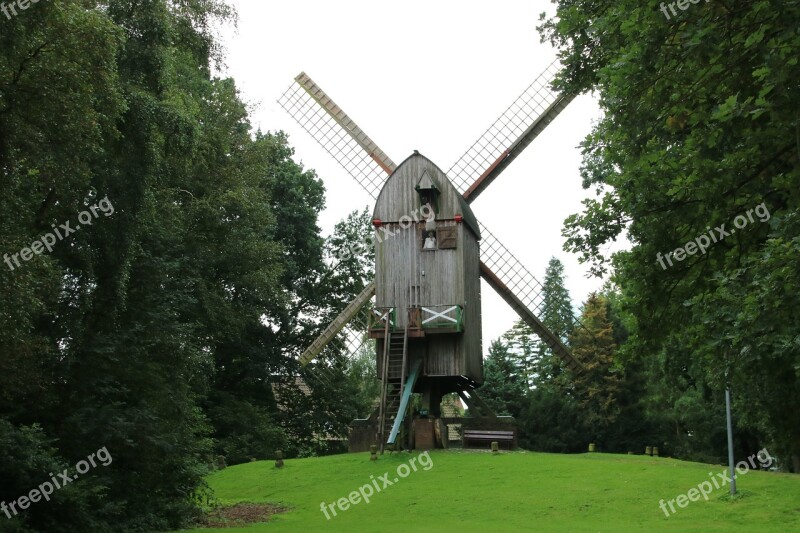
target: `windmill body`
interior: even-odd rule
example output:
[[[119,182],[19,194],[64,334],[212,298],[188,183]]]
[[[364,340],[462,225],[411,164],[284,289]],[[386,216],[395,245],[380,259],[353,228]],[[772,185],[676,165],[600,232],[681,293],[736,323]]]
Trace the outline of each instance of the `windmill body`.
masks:
[[[439,416],[439,401],[443,394],[479,385],[483,380],[479,251],[480,229],[472,210],[441,170],[425,156],[415,153],[398,166],[386,182],[378,197],[373,218],[377,233],[375,255],[375,306],[378,313],[392,319],[388,343],[394,338],[399,350],[399,337],[403,338],[407,365],[412,367],[419,361],[420,367],[414,392],[423,393],[424,406],[432,416]],[[378,376],[383,374],[383,356],[387,348],[385,320],[370,327],[371,336],[378,339],[376,350]],[[401,372],[394,372],[389,357],[388,379],[400,380]]]

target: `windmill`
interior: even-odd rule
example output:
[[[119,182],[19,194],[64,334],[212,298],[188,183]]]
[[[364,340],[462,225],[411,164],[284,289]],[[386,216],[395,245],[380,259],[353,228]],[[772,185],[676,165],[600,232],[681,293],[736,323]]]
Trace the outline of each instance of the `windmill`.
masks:
[[[351,451],[363,450],[373,443],[394,446],[407,412],[411,393],[422,393],[424,408],[431,418],[413,421],[412,433],[417,447],[430,447],[437,433],[452,420],[442,419],[439,407],[443,395],[456,392],[475,415],[474,422],[484,430],[504,425],[474,392],[483,382],[481,331],[480,278],[484,279],[538,336],[574,372],[584,369],[559,337],[548,329],[535,315],[543,303],[542,285],[476,217],[469,205],[496,179],[575,97],[555,92],[550,85],[560,65],[555,60],[505,111],[446,173],[417,151],[397,166],[307,74],[301,73],[277,102],[376,200],[373,223],[377,232],[375,281],[368,285],[299,357],[304,366],[316,357],[370,305],[369,337],[376,340],[376,364],[381,383],[380,403],[371,417],[351,425]],[[502,433],[486,431],[493,439]]]

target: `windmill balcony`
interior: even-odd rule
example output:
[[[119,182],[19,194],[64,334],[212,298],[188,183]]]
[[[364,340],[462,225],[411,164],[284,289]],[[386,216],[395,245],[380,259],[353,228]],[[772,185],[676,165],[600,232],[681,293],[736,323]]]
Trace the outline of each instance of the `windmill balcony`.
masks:
[[[450,334],[463,332],[464,327],[463,316],[463,307],[459,305],[422,305],[424,306],[409,308],[407,324],[409,337],[422,337],[433,334]],[[398,324],[396,316],[396,308],[374,308],[370,316],[369,331],[370,338],[384,338],[388,321],[390,332],[401,330],[404,324]]]

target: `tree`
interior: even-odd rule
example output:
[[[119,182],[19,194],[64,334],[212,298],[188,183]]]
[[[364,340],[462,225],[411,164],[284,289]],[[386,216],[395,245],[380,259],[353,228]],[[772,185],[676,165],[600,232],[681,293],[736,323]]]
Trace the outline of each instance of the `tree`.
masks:
[[[551,387],[538,387],[527,393],[521,414],[518,419],[519,439],[520,446],[525,449],[553,453],[581,453],[586,451],[589,440],[585,429],[582,409],[572,395]]]
[[[520,319],[503,337],[517,361],[531,387],[551,385],[561,388],[567,386],[560,377],[563,372],[563,363],[546,344],[542,343],[525,322]],[[542,286],[540,303],[536,311],[541,322],[567,345],[574,321],[571,299],[565,285],[564,267],[560,260],[554,257],[549,261]]]
[[[791,308],[800,287],[800,271],[790,266],[800,250],[798,215],[800,174],[796,110],[800,101],[799,37],[794,30],[800,20],[800,7],[796,3],[761,0],[729,6],[721,2],[709,2],[669,18],[654,6],[628,0],[608,5],[586,0],[559,0],[556,17],[542,22],[541,34],[559,48],[565,66],[557,84],[569,93],[597,90],[605,115],[584,143],[583,185],[596,189],[597,197],[586,201],[584,211],[567,219],[564,232],[569,250],[579,253],[599,274],[612,267],[634,322],[631,351],[645,357],[688,353],[688,373],[717,394],[729,385],[735,392],[739,427],[751,429],[800,466],[800,395],[798,391],[800,352],[795,341],[799,324]],[[607,244],[626,234],[632,247],[607,258],[603,251]]]
[[[480,389],[480,396],[497,415],[509,415],[515,417],[519,416],[523,407],[525,394],[527,390],[527,382],[514,361],[506,345],[500,340],[493,340],[490,346],[489,352],[484,364],[484,382]]]
[[[565,283],[563,262],[553,256],[549,262],[545,274],[542,292],[543,299],[540,319],[564,344],[568,344],[574,328],[575,320],[571,299]],[[552,349],[541,343],[539,349],[538,377],[537,381],[541,383],[550,383],[563,391],[566,387],[562,376],[565,371],[564,362],[558,357],[553,354]]]
[[[103,3],[82,1],[41,3],[10,21],[0,16],[0,181],[4,188],[0,209],[13,215],[0,218],[0,246],[11,255],[61,225],[106,202],[110,208],[23,265],[0,268],[0,347],[5,355],[0,361],[0,440],[12,459],[29,446],[31,461],[5,461],[1,466],[6,501],[31,491],[33,481],[61,465],[69,466],[106,446],[114,464],[89,471],[72,488],[55,493],[48,507],[34,506],[7,524],[19,531],[59,529],[81,531],[163,530],[185,526],[199,511],[209,459],[216,452],[236,461],[268,456],[286,440],[272,392],[271,378],[290,367],[307,334],[299,324],[325,314],[336,306],[316,282],[327,273],[316,217],[324,204],[324,188],[314,172],[297,165],[285,134],[253,132],[233,80],[213,78],[211,68],[221,57],[211,29],[216,22],[234,19],[236,15],[221,1],[185,2],[115,0]],[[358,283],[340,281],[339,299],[346,301]]]
[[[358,413],[360,418],[366,418],[372,414],[376,401],[379,397],[380,393],[380,386],[376,370],[375,347],[373,342],[369,342],[357,353],[349,359],[348,378],[355,382],[357,390],[357,397]]]
[[[618,415],[605,436],[605,447],[607,451],[625,452],[644,449],[648,445],[658,445],[665,453],[676,454],[675,447],[668,445],[666,435],[672,433],[658,431],[656,422],[665,411],[663,404],[652,400],[656,380],[650,380],[650,374],[646,362],[636,354],[628,351],[632,318],[625,310],[622,300],[622,294],[612,282],[606,282],[600,295],[606,303],[607,316],[612,327],[612,340],[618,348],[614,363],[617,368],[620,379],[620,386],[617,396]]]
[[[523,320],[518,320],[502,337],[502,342],[509,352],[509,355],[517,372],[522,376],[527,387],[533,387],[537,378],[536,370],[539,365],[540,341],[529,326]]]
[[[287,391],[284,409],[277,413],[277,419],[291,438],[290,454],[319,454],[342,452],[341,442],[325,439],[347,439],[350,421],[360,416],[366,416],[372,401],[371,392],[378,383],[371,383],[366,367],[368,346],[373,346],[371,365],[374,369],[374,345],[369,341],[360,353],[350,354],[352,343],[361,339],[345,337],[349,335],[366,336],[365,326],[353,322],[349,331],[342,332],[316,359],[302,369],[296,359],[367,284],[373,275],[372,249],[370,245],[371,217],[366,209],[362,212],[353,212],[337,224],[323,246],[323,267],[312,276],[307,292],[300,298],[296,298],[291,313],[292,320],[282,343],[284,352],[293,355],[286,359],[280,372],[274,373],[271,379]],[[298,378],[305,385],[302,390],[295,385]]]
[[[617,403],[621,381],[618,368],[615,364],[616,346],[613,339],[612,327],[607,315],[606,301],[596,293],[591,293],[585,304],[581,316],[582,327],[578,328],[573,335],[572,346],[573,353],[579,360],[584,362],[585,370],[573,377],[575,396],[581,408],[583,417],[593,443],[604,444],[608,435],[609,429],[616,420],[619,410]]]

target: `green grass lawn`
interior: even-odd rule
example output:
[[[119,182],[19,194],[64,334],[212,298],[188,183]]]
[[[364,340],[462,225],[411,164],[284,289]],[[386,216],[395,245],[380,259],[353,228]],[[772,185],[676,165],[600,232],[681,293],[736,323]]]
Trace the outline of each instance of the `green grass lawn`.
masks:
[[[482,452],[438,451],[430,454],[433,465],[427,472],[421,468],[371,497],[370,503],[361,502],[327,521],[320,509],[321,502],[333,503],[389,471],[389,481],[397,477],[397,467],[418,455],[417,451],[383,456],[376,462],[370,462],[368,453],[287,460],[284,469],[274,469],[274,462],[256,462],[227,468],[208,477],[220,504],[253,503],[278,503],[291,507],[289,512],[273,516],[269,522],[226,531],[277,532],[326,530],[353,532],[413,531],[418,532],[609,531],[800,531],[800,476],[754,471],[738,478],[739,497],[730,499],[728,486],[712,491],[708,501],[691,502],[668,518],[659,507],[659,500],[675,499],[722,470],[723,466],[684,462],[672,459],[610,454],[565,455],[510,451],[496,456]]]

